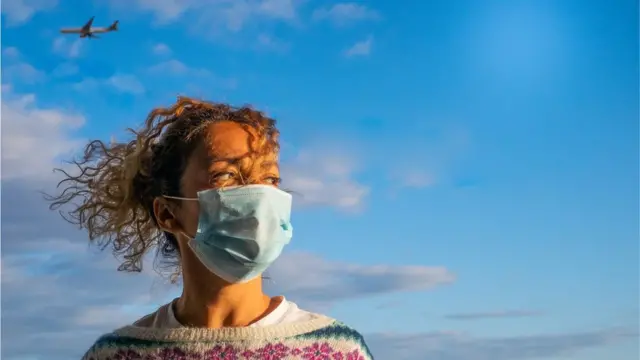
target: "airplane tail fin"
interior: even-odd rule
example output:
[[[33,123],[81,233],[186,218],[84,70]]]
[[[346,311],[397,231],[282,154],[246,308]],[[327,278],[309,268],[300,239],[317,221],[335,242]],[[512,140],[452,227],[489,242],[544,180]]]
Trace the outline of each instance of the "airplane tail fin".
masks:
[[[115,21],[114,21],[112,25],[110,25],[108,29],[111,31],[117,31],[118,29],[118,25],[119,21],[117,20]]]

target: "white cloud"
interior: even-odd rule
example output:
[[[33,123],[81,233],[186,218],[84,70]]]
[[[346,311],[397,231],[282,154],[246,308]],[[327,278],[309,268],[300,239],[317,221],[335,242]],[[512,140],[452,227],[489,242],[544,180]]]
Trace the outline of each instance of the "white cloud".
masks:
[[[20,179],[25,180],[44,180],[51,179],[52,169],[59,164],[60,157],[68,155],[79,149],[84,144],[83,140],[74,135],[75,131],[84,125],[86,119],[81,115],[65,110],[53,108],[37,107],[35,94],[13,94],[3,90],[1,109],[2,123],[2,180]]]
[[[191,67],[176,59],[171,59],[152,66],[147,70],[149,74],[155,76],[159,75],[166,76],[172,76],[175,80],[179,79],[181,84],[179,87],[184,86],[186,83],[193,93],[198,91],[202,85],[209,88],[214,87],[229,89],[234,89],[238,86],[236,79],[232,78],[227,78],[219,76],[204,68],[199,68]]]
[[[3,57],[16,58],[20,57],[20,53],[18,49],[14,47],[7,47],[3,49],[2,52]]]
[[[202,68],[193,68],[186,65],[178,60],[173,59],[166,61],[162,62],[150,67],[148,70],[150,73],[161,74],[177,75],[192,76],[209,76],[212,74],[209,70]]]
[[[403,291],[422,291],[453,283],[457,277],[446,267],[424,266],[360,265],[331,261],[310,253],[295,252],[284,254],[268,271],[269,276],[275,281],[275,285],[267,284],[268,288],[274,288],[276,293],[283,293],[299,302],[308,306],[320,307],[337,301]]]
[[[237,32],[244,29],[248,24],[254,25],[258,23],[285,21],[294,21],[297,17],[299,1],[295,0],[237,0],[231,1],[225,0],[212,2],[205,0],[190,0],[186,1],[174,0],[136,0],[132,6],[128,1],[122,0],[118,1],[108,1],[109,5],[122,10],[129,9],[133,6],[142,11],[152,14],[157,25],[164,25],[175,22],[181,19],[187,19],[194,33],[205,35],[219,34],[223,29],[227,32]]]
[[[58,2],[57,0],[11,0],[2,2],[2,14],[5,18],[7,26],[15,26],[20,25],[30,20],[35,13],[50,10],[57,6]]]
[[[278,39],[271,35],[263,33],[258,35],[257,40],[257,48],[263,50],[269,50],[279,52],[286,52],[289,48],[289,44]]]
[[[122,6],[135,6],[140,10],[152,13],[157,21],[163,23],[170,22],[178,18],[193,6],[197,1],[165,0],[138,0],[130,1],[110,1],[110,4],[117,7]]]
[[[55,67],[52,73],[53,77],[64,77],[68,76],[73,75],[79,72],[79,70],[78,66],[73,63],[69,62],[64,62]]]
[[[167,45],[163,43],[159,43],[155,45],[154,45],[152,50],[153,52],[154,53],[158,55],[168,55],[172,53],[172,52],[171,48]]]
[[[142,83],[134,75],[124,74],[115,74],[110,77],[105,79],[90,78],[86,78],[79,82],[73,85],[73,88],[78,91],[94,91],[102,89],[111,89],[119,93],[138,95],[144,93],[145,89]]]
[[[452,320],[477,320],[488,319],[511,318],[516,318],[529,317],[540,316],[544,314],[540,311],[532,310],[502,310],[500,311],[474,312],[462,313],[454,313],[445,315],[445,318]]]
[[[61,36],[56,38],[55,37],[52,47],[53,52],[58,55],[68,58],[76,58],[80,56],[83,43],[83,39],[79,38],[72,40],[67,36]]]
[[[363,5],[355,3],[338,3],[329,8],[321,8],[314,11],[312,17],[315,21],[326,20],[330,21],[334,24],[340,26],[359,21],[368,20],[376,20],[380,18],[380,16],[378,12]]]
[[[370,54],[373,43],[373,38],[374,37],[370,36],[365,39],[354,44],[344,52],[345,56],[348,57],[362,56],[366,56]]]
[[[82,92],[87,91],[93,91],[97,90],[100,86],[104,84],[105,80],[103,79],[100,80],[95,78],[89,77],[87,77],[78,82],[73,84],[72,86],[74,90]]]
[[[8,65],[2,67],[2,75],[3,81],[13,83],[17,83],[32,84],[40,81],[45,78],[45,74],[28,63],[22,62],[12,64]]]
[[[23,84],[32,84],[43,80],[46,76],[44,72],[25,62],[21,53],[16,47],[7,47],[2,50],[2,79],[4,83]]]
[[[455,182],[453,178],[457,168],[463,157],[468,151],[471,143],[470,136],[466,128],[448,124],[445,128],[439,130],[436,137],[431,134],[432,140],[426,143],[422,140],[407,139],[403,148],[404,154],[391,154],[397,159],[389,168],[390,178],[393,184],[392,192],[405,188],[416,189],[431,187],[435,185]],[[426,135],[420,134],[417,138],[422,139]],[[429,131],[434,133],[434,128]]]
[[[144,93],[145,89],[141,82],[133,75],[120,74],[116,74],[107,79],[106,83],[114,88],[119,92],[135,94],[140,94]]]
[[[290,21],[295,19],[297,15],[297,1],[293,0],[269,0],[249,1],[245,0],[241,1],[227,2],[226,5],[217,10],[211,9],[211,11],[204,12],[204,23],[212,24],[216,21],[223,21],[226,25],[227,30],[236,32],[242,30],[248,23],[262,22],[285,21]]]
[[[370,188],[359,183],[354,177],[357,168],[354,160],[344,155],[322,151],[307,150],[300,152],[296,158],[286,162],[282,166],[283,188],[293,191],[296,205],[330,206],[349,211],[358,211],[364,206],[364,202],[369,194]]]
[[[20,51],[14,47],[9,47],[2,49],[2,79],[4,83],[25,84],[32,84],[41,81],[46,77],[44,72],[41,71],[23,60],[23,57]]]
[[[3,358],[23,358],[48,359],[80,358],[97,336],[106,331],[131,322],[147,311],[146,306],[151,303],[151,307],[168,299],[171,287],[155,280],[145,272],[132,277],[123,276],[115,271],[115,263],[111,257],[89,251],[83,238],[78,236],[76,241],[55,238],[45,239],[26,239],[17,232],[12,238],[12,242],[23,241],[20,245],[12,244],[13,250],[3,252],[2,264],[3,322],[11,325],[12,331],[3,335],[3,349]],[[28,331],[38,322],[41,331],[36,332]],[[108,316],[96,318],[97,314]],[[150,302],[152,298],[157,302]]]
[[[614,328],[572,333],[542,334],[520,336],[484,338],[465,333],[445,331],[410,334],[390,333],[365,335],[366,340],[376,358],[383,359],[408,360],[422,359],[463,360],[531,360],[567,358],[572,355],[577,355],[586,349],[597,348],[620,342],[629,341],[637,342],[637,332],[618,329]]]
[[[400,186],[408,188],[422,188],[431,186],[436,183],[436,179],[435,175],[422,170],[413,169],[405,172],[399,177],[398,181]]]

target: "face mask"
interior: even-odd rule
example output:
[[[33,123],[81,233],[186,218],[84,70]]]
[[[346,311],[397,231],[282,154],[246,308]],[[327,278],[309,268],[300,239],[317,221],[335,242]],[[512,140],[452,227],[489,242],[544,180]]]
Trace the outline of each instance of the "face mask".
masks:
[[[202,263],[214,274],[231,283],[244,283],[257,277],[267,269],[279,256],[292,237],[292,227],[290,221],[292,201],[291,195],[272,186],[260,185],[250,185],[239,187],[200,191],[197,198],[166,197],[183,200],[194,200],[199,202],[200,210],[197,233],[189,242],[190,247]]]

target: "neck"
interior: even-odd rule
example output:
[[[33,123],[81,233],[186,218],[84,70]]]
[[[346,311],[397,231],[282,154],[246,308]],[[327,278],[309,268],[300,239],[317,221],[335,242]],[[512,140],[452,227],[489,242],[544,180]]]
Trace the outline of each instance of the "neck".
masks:
[[[184,286],[182,295],[175,304],[174,312],[178,321],[187,326],[204,327],[208,328],[239,327],[247,326],[266,315],[276,306],[270,297],[262,292],[262,279],[259,277],[243,284],[230,284],[212,274],[199,263],[188,266],[183,260],[183,274]]]

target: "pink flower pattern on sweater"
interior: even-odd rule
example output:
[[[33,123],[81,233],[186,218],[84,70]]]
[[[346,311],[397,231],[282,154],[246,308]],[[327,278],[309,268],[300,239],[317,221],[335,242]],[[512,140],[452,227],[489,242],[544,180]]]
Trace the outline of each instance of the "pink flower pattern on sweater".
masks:
[[[87,360],[198,360],[274,360],[293,359],[316,360],[367,360],[359,350],[354,350],[347,353],[342,351],[336,351],[327,342],[321,343],[317,342],[302,348],[290,348],[281,343],[273,344],[268,344],[263,347],[253,351],[248,350],[240,352],[233,347],[228,345],[217,345],[203,353],[193,352],[186,352],[177,347],[170,349],[165,348],[153,354],[143,354],[134,350],[119,350],[112,355],[102,358],[92,357],[86,357]]]

